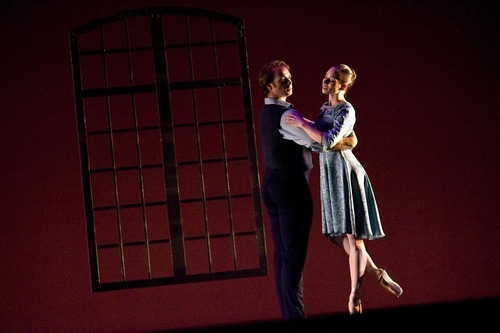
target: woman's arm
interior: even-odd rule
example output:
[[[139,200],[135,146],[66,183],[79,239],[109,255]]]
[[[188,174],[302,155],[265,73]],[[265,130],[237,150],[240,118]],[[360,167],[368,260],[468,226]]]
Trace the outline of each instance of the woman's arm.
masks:
[[[323,133],[311,125],[310,121],[304,118],[297,114],[287,114],[285,117],[285,123],[288,125],[300,128],[302,128],[306,134],[310,137],[316,142],[321,144]],[[339,140],[333,147],[334,151],[335,150],[353,149],[357,144],[358,140],[353,130],[350,135]]]
[[[315,142],[320,143],[321,143],[322,137],[322,132],[313,127],[310,122],[299,115],[297,114],[287,114],[285,118],[285,123],[288,125],[303,129],[309,137],[311,137]]]

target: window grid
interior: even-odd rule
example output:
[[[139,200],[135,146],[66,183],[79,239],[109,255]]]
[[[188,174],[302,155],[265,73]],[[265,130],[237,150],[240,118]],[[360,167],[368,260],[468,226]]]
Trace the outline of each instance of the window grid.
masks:
[[[153,7],[119,13],[87,24],[70,32],[76,110],[77,114],[92,290],[99,291],[266,275],[267,268],[261,208],[243,20],[222,14],[199,9],[176,7]],[[179,39],[179,29],[185,31],[183,39]]]

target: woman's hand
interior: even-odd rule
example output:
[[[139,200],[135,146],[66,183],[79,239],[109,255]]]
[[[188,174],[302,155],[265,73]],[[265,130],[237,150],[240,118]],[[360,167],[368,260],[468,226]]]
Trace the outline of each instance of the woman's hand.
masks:
[[[292,114],[289,114],[285,116],[285,124],[295,127],[303,127],[306,122],[301,116]]]
[[[295,127],[304,130],[307,135],[313,140],[318,143],[321,143],[322,138],[322,134],[320,131],[313,127],[313,125],[309,120],[304,118],[299,114],[294,112],[290,112],[284,116],[283,120],[286,125]]]

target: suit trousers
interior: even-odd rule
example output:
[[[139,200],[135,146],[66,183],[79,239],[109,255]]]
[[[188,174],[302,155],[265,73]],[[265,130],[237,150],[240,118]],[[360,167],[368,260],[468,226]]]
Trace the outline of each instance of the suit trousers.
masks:
[[[305,319],[303,296],[303,271],[305,263],[313,214],[313,203],[306,172],[291,172],[287,170],[275,170],[267,169],[265,173],[262,188],[262,197],[267,210],[270,222],[274,251],[274,265],[275,285],[282,317],[284,320]]]

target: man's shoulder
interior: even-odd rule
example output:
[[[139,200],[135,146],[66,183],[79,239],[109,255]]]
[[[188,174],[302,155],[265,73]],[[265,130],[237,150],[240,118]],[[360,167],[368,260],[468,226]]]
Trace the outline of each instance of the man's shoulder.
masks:
[[[263,109],[284,109],[284,110],[288,109],[288,107],[284,105],[276,104],[264,104]]]
[[[293,109],[289,109],[285,111],[282,115],[282,118],[283,120],[286,115],[292,114],[296,116],[300,116],[300,114],[297,110]]]

